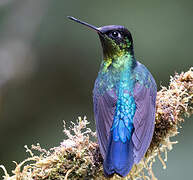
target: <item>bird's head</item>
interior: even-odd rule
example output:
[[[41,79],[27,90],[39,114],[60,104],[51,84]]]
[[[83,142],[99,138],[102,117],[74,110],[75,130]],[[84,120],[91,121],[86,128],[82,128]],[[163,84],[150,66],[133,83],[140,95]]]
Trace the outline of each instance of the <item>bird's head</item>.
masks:
[[[133,48],[133,42],[131,34],[124,26],[116,25],[107,25],[109,26],[105,26],[98,28],[99,30],[98,34],[99,34],[100,39],[103,49],[104,58],[106,59],[111,58],[116,58],[116,56],[120,56],[125,54],[128,53],[131,55],[134,55]]]
[[[100,27],[96,27],[85,22],[79,20],[73,17],[69,16],[68,17],[68,18],[74,21],[87,26],[88,27],[96,31],[98,34],[99,35],[103,50],[104,60],[107,61],[113,61],[111,60],[116,59],[119,57],[127,54],[133,56],[134,56],[133,47],[133,40],[130,32],[124,26],[116,25],[111,25]]]

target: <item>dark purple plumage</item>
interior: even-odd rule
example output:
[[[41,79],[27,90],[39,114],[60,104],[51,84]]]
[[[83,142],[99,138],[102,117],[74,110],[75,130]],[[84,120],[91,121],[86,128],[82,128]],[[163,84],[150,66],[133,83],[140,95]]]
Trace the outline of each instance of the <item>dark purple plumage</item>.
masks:
[[[133,121],[134,125],[134,132],[132,136],[132,140],[134,144],[134,159],[135,163],[139,163],[139,162],[143,157],[147,150],[150,144],[153,134],[154,130],[155,112],[155,101],[156,93],[151,94],[152,90],[152,87],[146,88],[145,86],[141,85],[138,83],[136,83],[134,89],[134,97],[136,105],[136,110]]]
[[[98,91],[94,92],[94,111],[96,123],[96,126],[98,141],[101,153],[104,159],[107,152],[108,139],[109,139],[110,134],[110,130],[112,126],[113,118],[114,120],[114,115],[116,107],[117,98],[115,92],[112,90],[107,92],[102,96],[99,96]]]

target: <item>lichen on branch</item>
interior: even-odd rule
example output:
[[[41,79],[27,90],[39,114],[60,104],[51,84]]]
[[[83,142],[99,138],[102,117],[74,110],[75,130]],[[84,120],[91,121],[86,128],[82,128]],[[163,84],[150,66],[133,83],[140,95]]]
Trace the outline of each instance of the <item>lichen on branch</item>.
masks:
[[[13,175],[11,176],[7,173],[6,168],[2,165],[0,166],[3,170],[5,175],[3,176],[4,180],[48,180],[53,179],[58,180],[77,179],[90,179],[101,180],[106,178],[103,176],[102,159],[99,149],[98,144],[89,138],[92,136],[96,139],[96,134],[87,127],[88,122],[85,116],[83,119],[79,117],[75,125],[73,122],[71,127],[67,129],[64,121],[64,132],[67,137],[64,141],[60,143],[60,146],[52,148],[48,151],[41,148],[39,144],[33,145],[30,150],[26,145],[25,147],[30,156],[22,162],[18,164],[15,161],[16,167],[13,171]],[[152,168],[152,166],[155,161],[155,156],[159,159],[163,165],[163,168],[166,168],[167,152],[172,149],[172,145],[178,143],[170,141],[170,138],[178,134],[178,128],[184,120],[185,116],[190,116],[193,112],[193,67],[188,72],[177,74],[173,77],[171,77],[169,87],[161,87],[161,90],[157,93],[156,108],[156,115],[154,135],[150,146],[144,157],[138,165],[134,165],[128,176],[126,178],[122,178],[116,175],[111,179],[151,179],[156,180]],[[39,151],[41,155],[34,155],[34,151]],[[163,160],[161,154],[164,153],[165,157]]]

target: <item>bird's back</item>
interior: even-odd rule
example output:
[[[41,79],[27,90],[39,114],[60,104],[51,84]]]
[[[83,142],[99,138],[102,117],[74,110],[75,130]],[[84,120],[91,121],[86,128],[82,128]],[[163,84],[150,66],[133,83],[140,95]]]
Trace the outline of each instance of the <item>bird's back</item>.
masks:
[[[140,98],[140,93],[144,93],[144,99],[151,99],[151,93],[153,92],[154,100],[156,90],[154,87],[155,83],[153,78],[147,69],[140,63],[136,62],[136,65],[131,69],[127,69],[123,72],[119,74],[114,74],[111,72],[104,74],[99,73],[95,83],[94,92],[94,109],[98,139],[99,144],[101,153],[104,159],[104,168],[106,175],[117,173],[123,176],[127,175],[134,163],[139,161],[142,157],[147,149],[151,140],[153,128],[154,128],[154,115],[152,114],[155,110],[155,100],[151,101],[154,103],[152,103],[146,100],[146,102],[142,102]],[[143,106],[148,104],[151,110],[146,110],[148,114],[144,116],[149,120],[143,119],[142,121],[141,117],[146,112],[141,112]],[[142,140],[148,141],[143,149],[140,149],[139,146],[140,142],[137,142],[138,135]],[[141,130],[137,127],[141,125],[148,129],[146,130]],[[149,130],[150,134],[147,136]],[[145,127],[147,126],[151,128]],[[145,133],[141,132],[145,131]]]

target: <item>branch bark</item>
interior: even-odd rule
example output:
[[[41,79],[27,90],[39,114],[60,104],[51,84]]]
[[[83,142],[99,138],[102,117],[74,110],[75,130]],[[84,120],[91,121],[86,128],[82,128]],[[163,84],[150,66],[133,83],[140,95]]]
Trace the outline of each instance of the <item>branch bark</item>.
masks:
[[[17,164],[12,176],[8,174],[4,166],[0,166],[4,171],[4,180],[31,180],[54,179],[58,180],[75,179],[104,179],[102,165],[102,158],[99,151],[98,144],[90,139],[90,135],[96,138],[96,134],[87,127],[88,122],[85,116],[82,120],[79,116],[76,124],[72,123],[72,127],[67,129],[64,121],[64,132],[68,138],[61,142],[60,146],[52,148],[48,151],[41,148],[38,143],[35,147],[33,144],[31,149],[25,146],[26,150],[30,155],[30,157],[19,164]],[[170,83],[168,88],[164,87],[161,88],[157,95],[156,106],[156,118],[154,135],[150,146],[145,156],[138,165],[134,165],[128,176],[126,178],[122,178],[116,175],[111,179],[135,179],[139,178],[144,179],[150,179],[156,180],[152,170],[152,166],[155,161],[155,157],[158,156],[164,168],[166,168],[167,152],[171,150],[173,144],[178,142],[171,142],[170,138],[178,134],[178,128],[184,120],[183,117],[192,115],[193,111],[193,67],[189,71],[179,74],[175,74],[175,76],[170,78]],[[36,150],[42,153],[40,156],[35,156],[32,151]],[[165,159],[163,160],[160,153],[165,153]],[[144,176],[146,171],[148,172],[148,176]],[[29,163],[29,161],[34,161],[34,163]],[[27,161],[28,165],[24,165]]]

